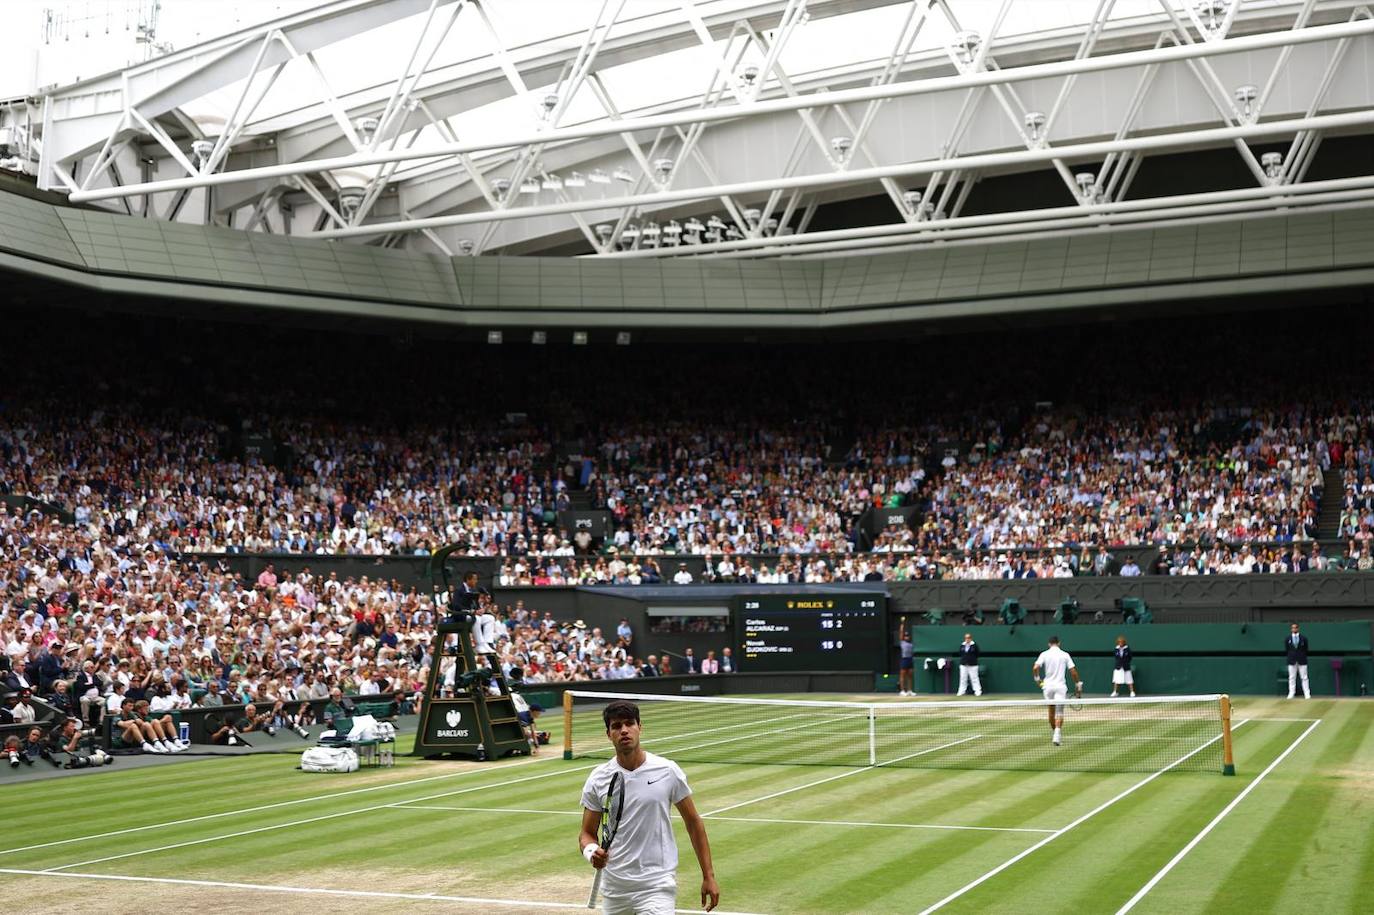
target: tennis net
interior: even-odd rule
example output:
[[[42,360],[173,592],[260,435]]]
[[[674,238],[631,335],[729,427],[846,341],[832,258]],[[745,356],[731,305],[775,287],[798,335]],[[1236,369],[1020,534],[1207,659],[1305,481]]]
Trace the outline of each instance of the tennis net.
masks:
[[[1043,700],[946,701],[865,703],[743,698],[668,696],[571,690],[565,692],[565,757],[609,758],[612,753],[600,712],[609,702],[623,698],[640,705],[644,748],[677,761],[796,765],[883,766],[923,768],[1125,772],[1169,770],[1231,772],[1229,697],[1217,695],[1081,700],[1063,705],[1062,745],[1053,746],[1047,712],[1054,703]]]

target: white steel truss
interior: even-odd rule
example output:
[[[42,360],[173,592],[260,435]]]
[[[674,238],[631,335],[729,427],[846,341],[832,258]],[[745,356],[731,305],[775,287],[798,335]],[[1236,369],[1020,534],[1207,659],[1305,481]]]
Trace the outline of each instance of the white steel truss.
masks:
[[[981,32],[969,26],[969,5],[947,0],[677,0],[676,10],[642,13],[626,0],[567,0],[587,15],[580,31],[530,44],[511,38],[519,0],[342,0],[107,77],[54,91],[45,101],[38,135],[40,185],[66,191],[74,202],[107,202],[150,217],[215,220],[239,228],[418,246],[448,254],[566,249],[610,258],[821,256],[1135,225],[1229,218],[1264,210],[1355,206],[1374,199],[1374,160],[1366,175],[1310,182],[1307,177],[1326,137],[1374,132],[1374,18],[1366,6],[1344,0],[1156,0],[1149,16],[1119,14],[1120,0],[1097,0],[1085,25],[1036,33],[1006,33],[1012,12],[1037,0],[989,0]],[[1233,148],[1255,185],[1132,199],[1136,176],[1146,156]],[[788,52],[803,33],[879,7],[897,7],[901,16],[880,57],[810,71]],[[409,29],[410,41],[389,68],[395,77],[362,90],[336,93],[317,55],[330,43],[394,24]],[[684,89],[649,107],[629,111],[615,98],[614,68],[694,46],[708,66],[673,80]],[[1047,206],[968,211],[974,186],[986,176],[1044,170],[1055,175],[1064,196]],[[298,115],[258,114],[288,66],[314,74],[319,93]],[[813,229],[814,216],[826,203],[878,195],[888,200],[887,213],[844,228]],[[516,99],[526,124],[461,136],[463,112],[500,99]],[[234,86],[234,102],[213,133],[188,112],[200,96]],[[481,59],[445,60],[443,49],[454,35],[480,36],[488,46]]]

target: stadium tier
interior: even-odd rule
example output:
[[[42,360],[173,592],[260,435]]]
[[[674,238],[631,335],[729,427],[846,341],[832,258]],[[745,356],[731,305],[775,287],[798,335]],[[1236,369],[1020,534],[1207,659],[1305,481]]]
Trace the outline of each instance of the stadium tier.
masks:
[[[1083,772],[1234,771],[1229,752],[1231,724],[1229,698],[1215,695],[1125,700],[1069,699],[1062,703],[1039,700],[1000,700],[983,702],[865,703],[716,697],[693,697],[569,690],[564,695],[565,757],[611,758],[614,754],[600,714],[610,701],[631,700],[639,705],[645,722],[643,740],[653,752],[680,761],[775,765],[813,765]],[[1046,717],[1050,708],[1063,711],[1064,743],[1055,746]]]

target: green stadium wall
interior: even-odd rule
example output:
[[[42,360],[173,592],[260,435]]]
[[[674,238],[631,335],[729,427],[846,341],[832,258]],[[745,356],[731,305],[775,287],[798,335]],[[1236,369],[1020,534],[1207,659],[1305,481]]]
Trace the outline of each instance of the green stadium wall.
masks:
[[[1063,647],[1073,655],[1089,694],[1110,692],[1115,636],[1125,634],[1132,649],[1137,691],[1147,694],[1229,693],[1235,695],[1287,695],[1287,668],[1282,644],[1289,630],[1286,624],[1193,624],[1130,626],[1067,626],[1033,625],[1006,627],[914,626],[918,692],[945,692],[945,674],[934,666],[925,671],[925,659],[946,658],[949,663],[949,689],[957,688],[956,652],[964,631],[971,631],[980,647],[984,692],[997,693],[1035,692],[1029,668],[1051,635],[1060,635]],[[1310,642],[1309,677],[1313,695],[1336,696],[1336,672],[1332,661],[1340,661],[1340,696],[1358,695],[1374,681],[1374,665],[1371,661],[1371,626],[1365,622],[1303,624],[1302,630]]]

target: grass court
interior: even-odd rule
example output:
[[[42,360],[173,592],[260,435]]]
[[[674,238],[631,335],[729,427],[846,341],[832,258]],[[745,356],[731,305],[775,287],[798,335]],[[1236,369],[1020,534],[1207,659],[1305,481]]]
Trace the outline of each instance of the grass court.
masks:
[[[1238,776],[1175,770],[1103,772],[684,762],[699,810],[706,815],[724,911],[756,913],[1020,912],[1049,910],[1091,913],[1367,912],[1374,879],[1374,703],[1360,700],[1288,701],[1243,697],[1236,700],[1234,742]],[[598,758],[560,759],[557,714],[540,722],[555,734],[545,756],[483,764],[398,758],[396,767],[344,775],[302,775],[291,755],[261,755],[98,772],[34,783],[0,785],[6,827],[0,841],[0,884],[12,910],[50,913],[234,907],[262,912],[546,912],[584,909],[591,873],[576,848],[581,784]],[[679,821],[679,909],[699,908],[697,865]],[[672,739],[645,708],[645,746],[672,758]],[[1043,752],[1074,753],[1072,726],[1059,752],[1044,742]],[[597,726],[589,710],[575,733]]]

